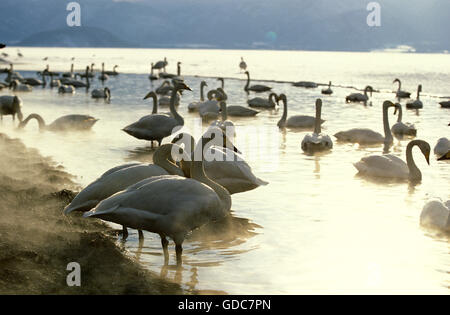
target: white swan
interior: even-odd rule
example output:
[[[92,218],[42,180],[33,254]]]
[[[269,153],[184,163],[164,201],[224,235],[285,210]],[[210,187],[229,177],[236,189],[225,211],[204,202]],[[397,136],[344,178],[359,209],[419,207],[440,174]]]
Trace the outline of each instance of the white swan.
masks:
[[[316,109],[315,126],[314,133],[305,135],[305,136],[301,143],[301,147],[303,151],[311,153],[323,151],[331,150],[333,146],[333,142],[329,136],[321,133],[321,115],[322,103],[321,99],[316,99]]]
[[[59,85],[58,86],[58,93],[64,94],[67,93],[75,93],[75,88],[71,85],[61,85],[61,83],[62,82],[58,81]]]
[[[436,155],[441,156],[445,155],[446,154],[450,151],[450,141],[448,138],[444,137],[438,140],[433,150]]]
[[[125,127],[122,130],[134,137],[140,139],[152,141],[156,140],[160,146],[162,139],[174,133],[184,125],[184,120],[177,112],[175,108],[175,98],[178,91],[183,90],[191,90],[184,82],[174,82],[175,85],[172,91],[172,98],[170,104],[170,111],[172,116],[161,114],[155,114],[144,116],[140,120]]]
[[[207,176],[227,189],[230,194],[240,193],[251,190],[263,185],[269,184],[254,175],[252,169],[239,153],[232,143],[225,136],[214,146],[205,151],[207,158],[204,162],[204,166]],[[182,133],[173,138],[172,142],[184,147],[185,152],[189,153],[195,145],[195,141],[191,135],[186,133]],[[185,175],[189,176],[191,172],[189,161],[181,160],[181,166]],[[210,127],[207,132],[220,135],[221,131],[218,128]]]
[[[204,81],[201,81],[200,86],[200,100],[198,101],[191,102],[188,106],[188,111],[193,112],[198,110],[199,105],[205,102],[204,95],[204,87],[208,86],[206,85],[208,84]]]
[[[402,91],[401,88],[401,81],[397,78],[392,82],[394,83],[398,82],[398,88],[396,93],[396,97],[399,98],[409,98],[411,94],[410,92]]]
[[[89,74],[89,66],[87,66],[85,71],[85,75],[83,77],[85,78],[85,82],[78,80],[77,79],[78,76],[82,76],[79,73],[75,74],[75,79],[65,78],[65,80],[61,79],[61,82],[64,84],[71,85],[75,87],[75,88],[84,87],[88,88],[90,87]]]
[[[420,92],[422,92],[422,85],[418,85],[416,100],[412,101],[406,103],[406,107],[410,109],[419,109],[423,108],[423,104],[421,100],[420,99]]]
[[[9,88],[13,90],[13,91],[22,92],[31,92],[32,90],[32,86],[27,84],[23,84],[21,83],[17,80],[14,80],[10,82],[10,84]]]
[[[12,115],[13,121],[15,121],[15,116],[17,115],[19,122],[23,120],[23,116],[21,111],[22,101],[18,96],[5,95],[1,95],[3,96],[0,96],[0,119],[2,122],[4,114],[5,115]]]
[[[370,97],[372,97],[373,89],[371,86],[366,86],[364,90],[364,94],[358,93],[353,93],[347,96],[346,97],[346,102],[363,102],[365,105],[369,99],[368,92],[370,92]]]
[[[19,124],[19,128],[24,128],[29,121],[34,118],[38,121],[39,129],[42,130],[46,130],[58,132],[72,131],[89,130],[98,120],[91,116],[85,115],[75,115],[77,114],[63,116],[57,119],[50,124],[46,126],[44,119],[39,115],[35,113],[31,114]]]
[[[430,145],[426,142],[422,140],[413,140],[408,143],[406,150],[406,163],[401,159],[391,154],[381,155],[374,155],[362,158],[359,162],[355,163],[354,165],[360,174],[377,177],[401,179],[408,179],[412,181],[419,181],[422,179],[422,175],[415,163],[412,154],[412,150],[415,145],[419,147],[427,162],[429,165],[429,158],[431,150]]]
[[[334,92],[333,91],[331,88],[332,83],[330,80],[329,83],[328,88],[324,89],[322,89],[321,93],[325,95],[330,95]]]
[[[354,143],[358,143],[363,145],[382,144],[392,144],[393,139],[389,125],[388,116],[388,111],[389,107],[396,107],[393,103],[389,101],[385,101],[383,104],[383,118],[384,136],[379,133],[366,128],[356,128],[345,131],[338,132],[334,136],[340,141]]]
[[[150,81],[158,80],[158,77],[157,76],[153,74],[154,65],[155,64],[151,63],[151,70],[148,78],[149,78]]]
[[[286,128],[296,128],[305,129],[314,128],[315,124],[316,118],[312,116],[300,115],[296,115],[292,116],[287,119],[288,110],[287,99],[286,94],[280,94],[278,98],[283,102],[283,114],[281,118],[277,124],[280,129]],[[322,125],[326,121],[321,119],[320,121]]]
[[[119,74],[116,70],[116,68],[120,67],[117,65],[114,66],[112,71],[104,71],[103,70],[104,74],[108,75],[117,76]]]
[[[298,87],[311,88],[317,88],[317,83],[309,81],[297,81],[299,82],[295,82],[291,85]]]
[[[66,72],[62,74],[62,77],[69,78],[73,78],[74,76],[74,64],[72,63],[71,65],[70,72]]]
[[[247,65],[242,56],[241,59],[241,63],[240,61],[239,66],[240,70],[246,71],[245,70],[247,69]]]
[[[224,78],[220,77],[216,79],[219,81],[221,81],[221,88],[223,91],[225,83],[224,81]]]
[[[410,136],[415,137],[417,134],[417,130],[413,124],[409,123],[403,123],[402,120],[402,108],[401,104],[397,103],[396,102],[395,107],[394,116],[398,111],[398,118],[396,123],[392,126],[391,130],[393,135],[401,138],[404,136]]]
[[[160,235],[166,264],[168,261],[167,236],[175,241],[177,262],[180,266],[182,259],[182,243],[189,232],[207,223],[228,216],[231,206],[231,197],[227,190],[206,176],[203,166],[203,150],[211,145],[213,141],[204,135],[195,150],[201,160],[192,162],[191,171],[191,178],[170,175],[153,177],[144,180],[100,202],[95,209],[85,213],[83,217],[95,217],[127,226],[137,229],[150,231]]]
[[[99,80],[104,81],[109,79],[109,77],[105,72],[104,67],[104,63],[102,63],[102,69],[101,73],[99,77]]]
[[[263,92],[270,91],[272,88],[265,85],[254,85],[250,86],[250,75],[248,71],[244,71],[247,76],[247,82],[244,88],[245,91],[247,92],[251,91],[256,92]]]
[[[111,93],[109,88],[107,87],[103,88],[105,89],[94,89],[91,93],[91,97],[96,99],[103,98],[107,100],[108,101],[110,101],[111,97]]]
[[[421,213],[420,218],[420,224],[423,226],[432,228],[447,232],[450,232],[450,200],[447,200],[445,203],[440,200],[434,200],[425,204]]]
[[[275,108],[278,97],[276,93],[270,93],[270,95],[266,98],[256,97],[249,100],[247,102],[250,107],[261,108],[265,108],[270,109]]]
[[[216,120],[212,122],[210,126],[213,127],[217,127],[221,129],[227,136],[231,138],[235,136],[235,126],[233,122],[229,120],[228,119],[227,106],[225,101],[221,101],[220,103],[221,115],[221,120]]]
[[[199,115],[202,119],[205,122],[213,120],[218,119],[219,115],[220,109],[219,101],[221,101],[223,96],[223,94],[216,89],[217,90],[210,90],[207,94],[207,96],[208,100],[199,104],[197,108]]]

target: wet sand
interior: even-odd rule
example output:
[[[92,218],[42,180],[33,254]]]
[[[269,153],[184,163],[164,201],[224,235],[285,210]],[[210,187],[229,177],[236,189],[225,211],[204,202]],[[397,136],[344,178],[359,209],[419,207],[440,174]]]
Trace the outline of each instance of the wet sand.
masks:
[[[50,159],[42,157],[37,150],[26,148],[19,140],[11,139],[4,134],[0,135],[0,294],[185,294],[177,284],[164,281],[140,266],[138,262],[127,256],[116,243],[117,238],[108,226],[100,221],[83,219],[79,216],[64,216],[62,210],[75,195],[72,191],[79,190],[72,177]],[[81,267],[81,287],[68,286],[65,279],[69,273],[66,269],[69,262],[78,262]]]

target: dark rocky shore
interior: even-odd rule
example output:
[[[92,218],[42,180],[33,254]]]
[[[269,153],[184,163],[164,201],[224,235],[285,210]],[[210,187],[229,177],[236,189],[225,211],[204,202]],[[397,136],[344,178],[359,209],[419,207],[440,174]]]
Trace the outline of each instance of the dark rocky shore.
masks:
[[[184,293],[178,285],[164,281],[147,271],[131,258],[126,255],[116,244],[116,237],[111,234],[111,230],[107,225],[95,220],[87,220],[78,216],[68,217],[63,215],[62,210],[73,197],[72,191],[79,189],[73,181],[72,176],[56,165],[51,159],[42,157],[37,150],[27,148],[18,140],[0,134],[0,294],[180,294]],[[65,279],[69,273],[66,269],[69,262],[78,262],[81,267],[81,286],[68,286]]]

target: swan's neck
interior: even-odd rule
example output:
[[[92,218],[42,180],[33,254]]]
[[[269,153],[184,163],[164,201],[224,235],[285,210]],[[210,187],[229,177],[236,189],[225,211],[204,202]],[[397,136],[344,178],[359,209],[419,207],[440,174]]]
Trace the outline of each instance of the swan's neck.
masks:
[[[200,101],[202,101],[203,103],[204,99],[204,86],[206,85],[202,84],[201,83],[200,96]]]
[[[177,112],[175,108],[175,102],[177,95],[178,90],[177,90],[175,86],[172,90],[172,92],[170,102],[170,111],[172,115],[179,124],[179,125],[183,125],[184,124],[184,120]]]
[[[286,102],[283,98],[283,114],[277,125],[278,125],[279,128],[284,128],[286,124],[287,114],[288,109],[287,108],[287,100]]]
[[[89,72],[87,68],[86,73],[86,78],[85,76],[87,88],[91,87],[90,86],[89,77]]]
[[[181,68],[180,64],[177,64],[177,76],[180,76],[181,74]]]
[[[388,106],[383,106],[383,123],[385,139],[384,142],[387,143],[391,143],[393,142],[393,138],[390,129],[388,117]]]
[[[247,75],[247,82],[244,89],[247,91],[249,87],[250,81],[250,76],[248,72],[246,73]]]
[[[398,107],[398,117],[397,122],[402,122],[402,107],[400,107],[402,106]]]
[[[158,106],[157,101],[157,97],[155,93],[153,96],[152,94],[153,103],[152,114],[156,114],[157,112],[157,108]]]
[[[226,121],[227,119],[227,106],[225,102],[221,102],[220,106],[221,108],[221,113],[222,121]]]
[[[72,62],[70,70],[71,75],[73,75],[74,68],[74,64]]]
[[[321,132],[321,109],[322,105],[319,103],[320,104],[316,104],[316,111],[315,126],[314,133],[316,134],[320,134]]]
[[[172,150],[175,145],[171,143],[169,144],[165,144],[159,147],[155,152],[153,156],[153,160],[154,164],[159,166],[166,170],[170,175],[175,175],[184,176],[182,169],[180,169],[175,163],[168,161],[171,156]]]
[[[398,91],[402,90],[401,89],[401,81],[400,80],[396,81],[398,82]]]
[[[195,154],[196,157],[201,156],[201,161],[197,161],[193,160],[191,163],[191,178],[192,178],[205,184],[215,191],[219,198],[224,209],[229,210],[231,207],[231,197],[228,191],[223,187],[209,178],[205,173],[203,163],[203,158],[204,158],[203,154],[204,150],[206,150],[211,146],[213,141],[209,141],[206,145],[203,139],[196,145],[195,151],[201,150],[200,154]]]
[[[412,150],[414,146],[418,145],[417,141],[415,140],[414,140],[407,144],[406,155],[407,164],[409,171],[409,176],[410,180],[416,180],[420,181],[422,179],[422,175],[419,169],[415,163],[412,154]]]
[[[40,130],[42,130],[46,128],[46,125],[44,120],[40,115],[36,114],[30,114],[27,118],[20,123],[19,128],[24,128],[30,120],[34,118],[35,119],[38,121],[39,129]]]
[[[416,99],[419,100],[420,96],[420,85],[417,90],[417,95]]]

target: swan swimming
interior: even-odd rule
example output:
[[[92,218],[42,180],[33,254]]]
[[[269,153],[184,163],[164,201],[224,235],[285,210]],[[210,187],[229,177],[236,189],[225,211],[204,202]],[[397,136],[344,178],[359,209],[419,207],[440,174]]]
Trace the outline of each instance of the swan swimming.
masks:
[[[423,104],[421,100],[420,99],[420,92],[422,92],[422,85],[418,85],[416,100],[412,101],[413,102],[408,102],[406,103],[406,107],[409,109],[419,109],[423,108]]]
[[[331,150],[333,146],[333,142],[329,136],[321,133],[321,118],[322,100],[317,98],[316,103],[316,109],[315,126],[314,133],[305,135],[305,136],[301,143],[301,147],[303,151],[311,153],[323,151]]]
[[[372,97],[373,89],[371,86],[366,86],[364,90],[364,94],[358,93],[353,93],[347,96],[346,99],[346,103],[353,102],[363,102],[366,106],[366,104],[369,99],[368,92],[370,92],[370,97]]]
[[[103,98],[107,100],[108,101],[110,101],[111,97],[111,93],[109,88],[107,87],[103,88],[105,89],[94,89],[91,93],[91,97],[96,99]]]
[[[270,109],[275,108],[278,97],[276,93],[270,93],[270,95],[266,98],[256,97],[247,101],[247,102],[250,107],[261,108],[265,108]]]
[[[34,118],[38,121],[39,130],[47,130],[56,132],[75,131],[89,130],[98,120],[91,116],[85,115],[75,115],[77,114],[67,115],[63,116],[57,119],[50,124],[46,126],[44,119],[40,115],[33,113],[28,116],[27,118],[20,122],[19,127],[17,127],[21,129],[25,127],[30,120]]]
[[[409,136],[414,137],[417,135],[417,130],[413,124],[409,123],[403,123],[402,120],[402,108],[401,104],[397,103],[396,102],[395,107],[394,115],[398,114],[398,118],[396,123],[392,126],[391,131],[394,136],[401,138],[405,136]]]
[[[250,86],[250,75],[248,71],[244,71],[247,76],[247,82],[244,88],[244,89],[247,93],[249,91],[258,92],[263,92],[270,91],[272,88],[265,85],[254,85]]]
[[[284,129],[285,127],[290,128],[296,128],[305,129],[314,128],[315,124],[316,118],[312,116],[300,115],[296,115],[292,116],[287,119],[288,110],[287,99],[286,94],[280,94],[278,98],[280,100],[283,102],[283,114],[281,118],[277,124],[280,129]],[[320,123],[322,124],[326,121],[321,118]]]
[[[205,102],[204,95],[204,88],[205,86],[206,88],[207,84],[205,81],[201,81],[200,86],[200,100],[198,101],[191,102],[188,106],[188,111],[192,112],[197,111],[198,111],[198,107],[204,102]]]
[[[334,92],[333,91],[331,88],[332,83],[330,80],[329,83],[328,88],[324,89],[321,90],[321,93],[325,95],[330,95]]]
[[[203,151],[213,145],[214,139],[213,134],[210,135],[204,135],[195,148],[195,155],[201,157],[200,161],[191,161],[191,179],[174,175],[155,176],[141,181],[114,195],[102,201],[91,211],[84,213],[84,217],[98,218],[140,230],[146,230],[160,235],[164,256],[164,261],[166,265],[169,259],[167,237],[173,238],[175,245],[177,264],[182,265],[182,243],[189,232],[212,221],[220,219],[228,215],[232,204],[231,196],[226,189],[209,178],[205,173],[203,165]]]
[[[420,218],[420,225],[431,228],[440,230],[446,232],[450,232],[450,199],[445,202],[439,200],[432,200],[425,204],[421,213]]]
[[[398,88],[396,92],[396,97],[399,98],[409,98],[411,94],[410,92],[406,92],[401,90],[401,83],[400,79],[396,78],[393,82],[394,83],[398,82]]]
[[[419,169],[415,163],[412,154],[412,150],[414,146],[418,146],[425,157],[428,164],[430,163],[429,159],[431,150],[430,145],[426,142],[422,140],[413,140],[408,143],[406,150],[406,163],[401,159],[396,156],[390,154],[380,155],[375,155],[364,157],[358,162],[354,164],[355,168],[359,171],[360,174],[377,177],[401,179],[408,179],[412,181],[419,181],[422,179],[422,175]]]

